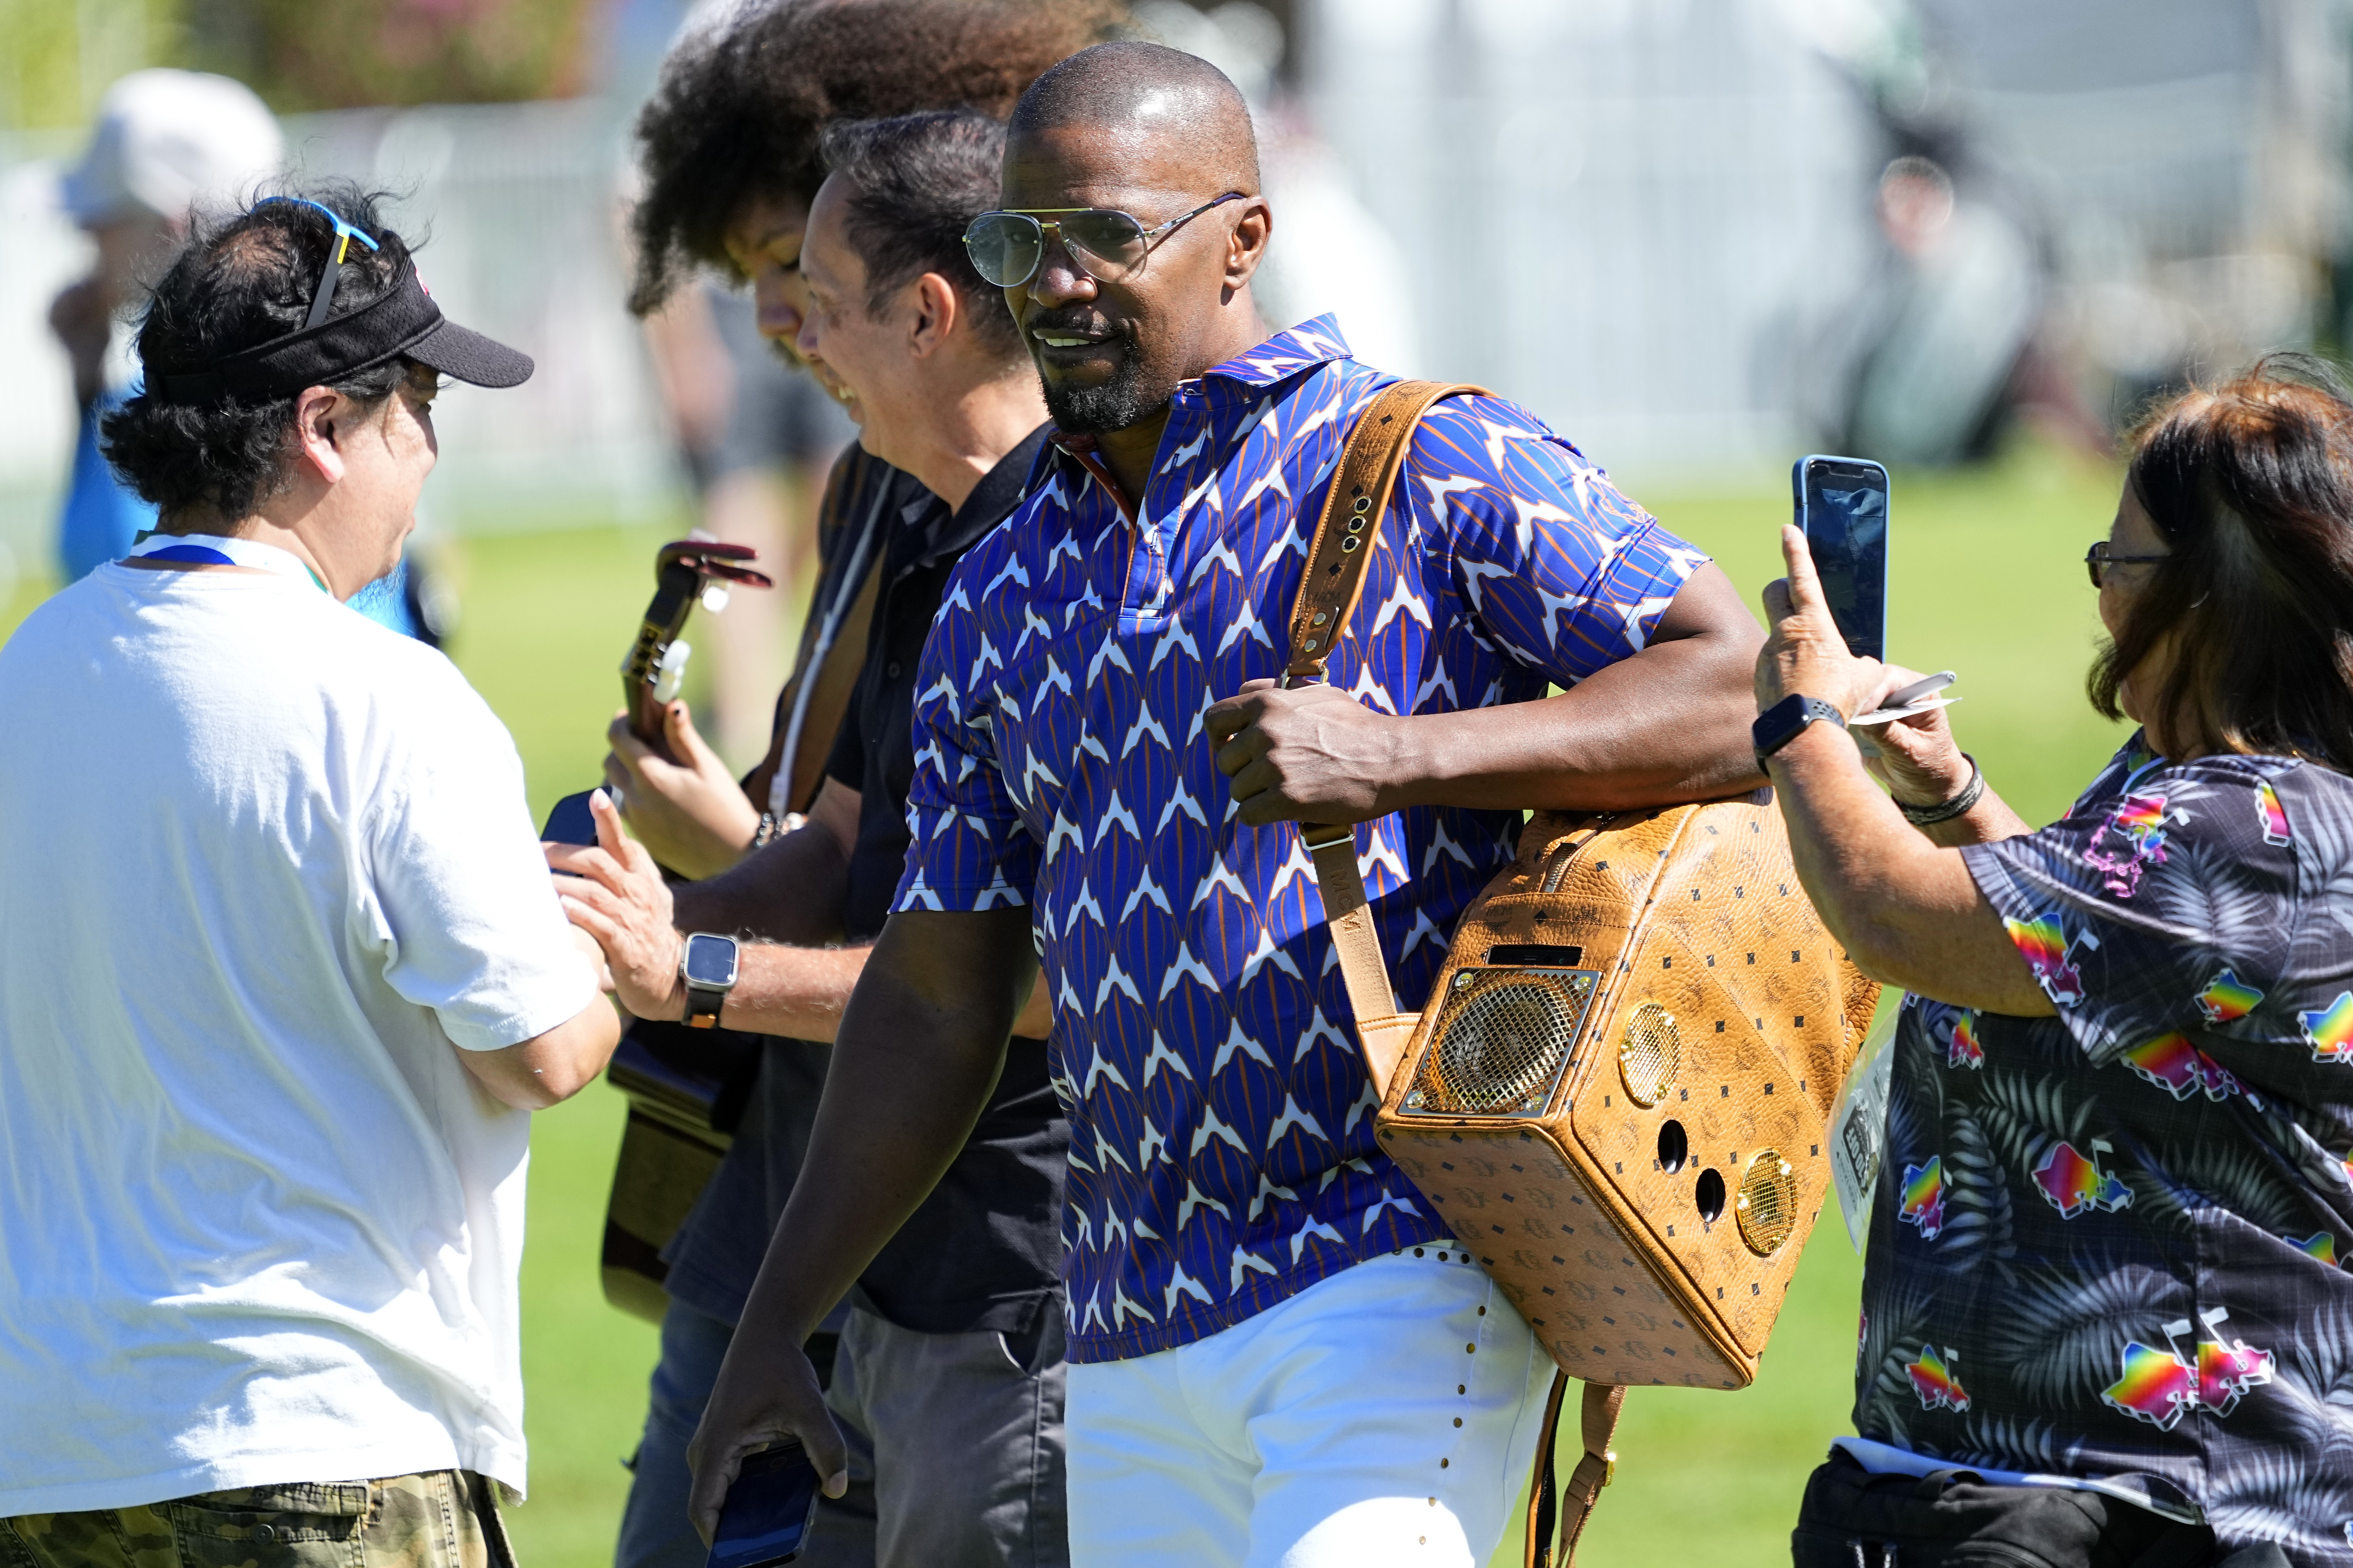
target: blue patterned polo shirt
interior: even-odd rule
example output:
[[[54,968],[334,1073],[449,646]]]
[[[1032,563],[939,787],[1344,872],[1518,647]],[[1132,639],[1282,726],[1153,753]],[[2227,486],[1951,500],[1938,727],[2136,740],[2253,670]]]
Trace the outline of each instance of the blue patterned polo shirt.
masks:
[[[1334,321],[1321,317],[1180,385],[1138,518],[1069,452],[1047,459],[1024,506],[966,555],[952,579],[924,655],[914,720],[919,765],[909,807],[914,839],[895,907],[950,911],[1028,906],[1055,1016],[1056,1079],[1072,1121],[1064,1240],[1071,1361],[1117,1360],[1185,1344],[1237,1322],[1362,1259],[1444,1237],[1449,1231],[1375,1144],[1370,1089],[1308,856],[1293,826],[1240,826],[1205,731],[1204,710],[1252,679],[1279,676],[1308,540],[1353,419],[1391,377],[1353,361]],[[1378,711],[1404,716],[1535,700],[1637,651],[1702,555],[1668,534],[1567,442],[1513,404],[1482,396],[1442,403],[1424,419],[1368,569],[1362,607],[1328,668],[1331,681]],[[1517,815],[1430,806],[1360,826],[1358,857],[1401,1001],[1421,1005],[1465,905],[1511,857]]]

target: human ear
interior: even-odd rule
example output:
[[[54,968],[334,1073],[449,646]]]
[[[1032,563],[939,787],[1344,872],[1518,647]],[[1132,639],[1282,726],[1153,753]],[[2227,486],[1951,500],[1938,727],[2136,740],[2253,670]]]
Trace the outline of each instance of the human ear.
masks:
[[[1242,214],[1231,232],[1227,249],[1224,282],[1229,289],[1238,289],[1247,284],[1264,259],[1271,236],[1272,221],[1271,206],[1262,196],[1250,196],[1243,204]]]
[[[924,273],[908,286],[914,313],[910,333],[910,350],[919,358],[928,356],[944,343],[959,324],[961,300],[954,286],[937,273]]]
[[[322,386],[311,386],[298,395],[295,405],[294,426],[299,449],[299,460],[311,468],[322,482],[331,485],[340,481],[345,473],[346,460],[339,444],[335,421],[349,415],[346,401],[339,394]]]

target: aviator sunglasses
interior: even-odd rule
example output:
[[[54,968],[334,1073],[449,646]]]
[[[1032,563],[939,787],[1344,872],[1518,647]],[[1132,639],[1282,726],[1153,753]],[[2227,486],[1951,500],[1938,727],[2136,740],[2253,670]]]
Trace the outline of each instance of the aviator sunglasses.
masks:
[[[1113,209],[1075,208],[990,211],[979,215],[967,227],[963,241],[976,268],[988,283],[1006,289],[1019,287],[1034,277],[1043,260],[1045,230],[1054,230],[1060,242],[1100,280],[1117,281],[1141,266],[1154,240],[1221,204],[1244,197],[1244,192],[1229,192],[1167,222],[1147,228],[1134,216]]]

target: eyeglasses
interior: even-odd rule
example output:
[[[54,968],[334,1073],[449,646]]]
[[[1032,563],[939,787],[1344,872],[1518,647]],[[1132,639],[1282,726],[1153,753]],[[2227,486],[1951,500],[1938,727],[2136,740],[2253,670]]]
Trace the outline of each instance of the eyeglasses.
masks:
[[[309,207],[327,216],[334,226],[338,240],[314,291],[303,330],[308,331],[318,327],[326,318],[332,300],[334,287],[352,239],[356,238],[372,252],[381,249],[376,240],[321,203],[304,198],[280,195],[263,198],[254,205],[283,203]]]
[[[1138,218],[1119,210],[1085,208],[991,211],[979,215],[968,226],[963,240],[973,264],[987,282],[1001,289],[1018,288],[1034,277],[1044,258],[1044,231],[1049,230],[1101,280],[1116,282],[1141,266],[1155,239],[1224,202],[1245,198],[1243,193],[1229,192],[1169,221],[1147,229]]]
[[[2122,555],[2111,554],[2107,541],[2092,543],[2084,560],[2092,584],[2095,589],[2104,586],[2104,577],[2106,568],[2118,564],[2156,563],[2171,558],[2165,554]]]

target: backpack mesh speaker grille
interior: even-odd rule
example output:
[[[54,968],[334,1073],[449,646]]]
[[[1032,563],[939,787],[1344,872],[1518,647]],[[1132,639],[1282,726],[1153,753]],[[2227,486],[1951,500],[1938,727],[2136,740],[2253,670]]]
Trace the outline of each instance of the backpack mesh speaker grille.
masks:
[[[1680,1070],[1680,1035],[1676,1021],[1667,1010],[1655,1002],[1644,1002],[1630,1013],[1619,1047],[1620,1075],[1627,1095],[1639,1106],[1646,1109],[1657,1103],[1674,1084]]]
[[[1745,1169],[1735,1207],[1739,1231],[1748,1248],[1758,1256],[1769,1256],[1787,1241],[1798,1222],[1798,1189],[1791,1164],[1771,1148],[1754,1154]]]
[[[1410,1113],[1446,1115],[1541,1115],[1568,1061],[1599,976],[1588,970],[1502,968],[1458,970],[1401,1110]]]

